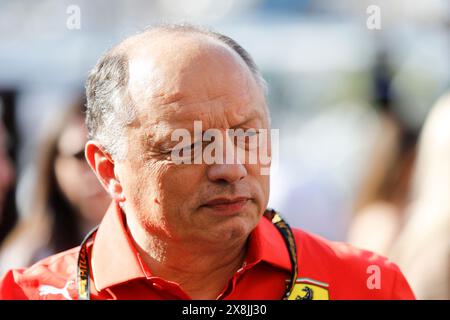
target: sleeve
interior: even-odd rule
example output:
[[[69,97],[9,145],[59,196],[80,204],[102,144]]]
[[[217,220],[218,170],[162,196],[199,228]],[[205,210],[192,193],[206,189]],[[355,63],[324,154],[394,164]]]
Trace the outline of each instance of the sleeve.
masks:
[[[22,271],[18,270],[11,270],[6,272],[4,276],[0,279],[0,300],[28,300],[28,298],[25,294],[21,287],[17,284],[16,278],[20,275]]]
[[[393,285],[390,299],[395,300],[415,300],[416,298],[408,282],[398,266],[394,263],[394,272],[395,272]]]

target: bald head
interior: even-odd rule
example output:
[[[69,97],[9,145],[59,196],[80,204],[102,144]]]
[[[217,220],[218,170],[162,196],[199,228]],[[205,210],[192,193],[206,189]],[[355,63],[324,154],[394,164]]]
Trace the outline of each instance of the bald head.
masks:
[[[192,26],[178,25],[158,26],[126,39],[108,51],[99,61],[91,72],[86,85],[87,97],[87,124],[90,139],[95,139],[102,143],[108,152],[116,158],[123,154],[125,141],[121,138],[124,128],[135,120],[139,104],[154,102],[159,105],[165,105],[185,97],[188,92],[187,85],[194,83],[208,95],[215,94],[204,89],[212,82],[244,81],[246,86],[257,85],[265,93],[265,83],[250,55],[232,39],[218,33]],[[189,92],[197,89],[190,86]],[[227,79],[222,78],[226,73]]]

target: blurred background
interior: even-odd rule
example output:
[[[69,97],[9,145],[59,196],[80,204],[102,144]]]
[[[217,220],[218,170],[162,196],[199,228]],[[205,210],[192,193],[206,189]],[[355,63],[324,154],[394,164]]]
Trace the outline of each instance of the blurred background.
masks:
[[[448,0],[342,0],[188,0],[122,0],[50,0],[46,1],[0,0],[0,157],[0,273],[11,267],[26,266],[47,255],[78,245],[86,231],[99,222],[109,201],[85,163],[82,154],[86,130],[83,125],[84,81],[100,55],[114,44],[154,23],[165,22],[187,22],[207,25],[233,38],[249,51],[262,71],[269,87],[268,99],[272,115],[272,127],[280,130],[278,165],[272,174],[270,206],[278,209],[290,224],[332,240],[345,241],[387,256],[400,265],[419,298],[449,299],[450,274],[450,125],[450,99],[444,95],[450,90],[450,4]]]

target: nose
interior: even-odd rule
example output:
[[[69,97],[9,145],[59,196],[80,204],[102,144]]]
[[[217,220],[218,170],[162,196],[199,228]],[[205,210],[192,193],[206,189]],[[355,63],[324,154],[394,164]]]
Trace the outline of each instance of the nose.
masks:
[[[240,163],[236,163],[234,164],[213,164],[209,166],[207,173],[209,180],[215,182],[222,182],[233,183],[243,179],[247,176],[247,171],[244,165]]]
[[[244,164],[245,162],[245,154],[237,152],[237,150],[232,138],[225,132],[222,140],[218,141],[218,143],[222,144],[222,161],[217,163],[213,163],[208,166],[207,172],[207,176],[210,181],[215,182],[223,183],[223,182],[231,184],[243,179],[248,175],[247,170]]]

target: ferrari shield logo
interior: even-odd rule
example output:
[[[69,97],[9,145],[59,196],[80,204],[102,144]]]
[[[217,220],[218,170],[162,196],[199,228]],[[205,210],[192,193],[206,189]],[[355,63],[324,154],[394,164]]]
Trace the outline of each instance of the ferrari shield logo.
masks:
[[[288,300],[329,300],[328,284],[322,282],[307,278],[298,278],[295,283],[293,287],[292,291],[289,297],[288,296]]]

